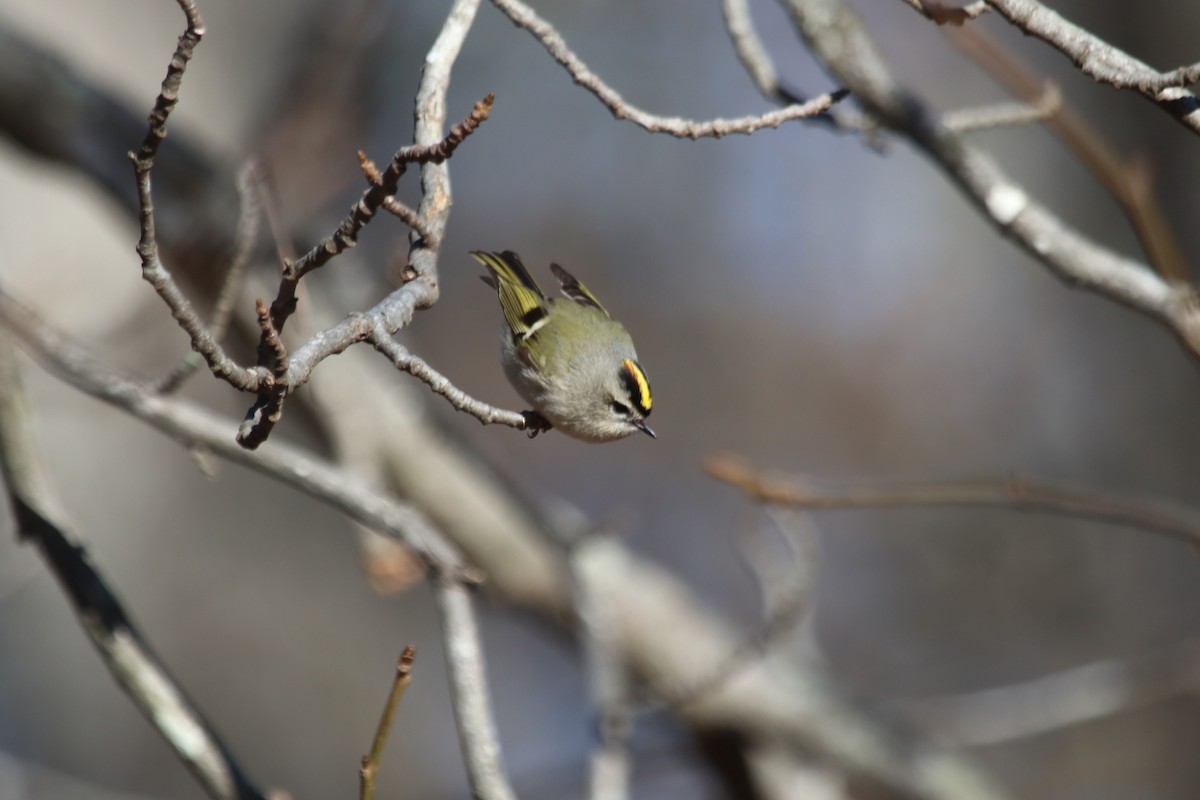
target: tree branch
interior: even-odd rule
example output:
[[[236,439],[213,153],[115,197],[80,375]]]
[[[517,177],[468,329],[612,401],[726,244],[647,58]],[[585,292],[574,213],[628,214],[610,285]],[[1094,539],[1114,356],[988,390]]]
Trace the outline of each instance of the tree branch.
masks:
[[[651,133],[664,133],[681,138],[723,137],[732,134],[749,134],[765,128],[774,128],[788,121],[811,118],[825,112],[847,95],[845,91],[837,91],[821,95],[806,102],[758,115],[729,119],[717,119],[702,121],[654,115],[632,105],[588,67],[570,48],[560,33],[548,22],[519,0],[492,0],[493,4],[515,24],[531,33],[557,62],[566,69],[576,84],[591,92],[618,119],[629,120]]]
[[[1200,102],[1192,92],[1184,88],[1200,81],[1200,63],[1182,67],[1163,74],[1066,19],[1054,11],[1033,0],[987,0],[989,6],[1024,33],[1039,38],[1071,59],[1085,74],[1099,82],[1121,89],[1133,89],[1150,100],[1195,133],[1200,133]]]
[[[121,603],[68,526],[51,492],[38,457],[10,335],[0,330],[0,469],[20,540],[33,544],[69,599],[82,628],[120,688],[178,756],[204,790],[213,800],[264,800],[264,794],[253,784],[139,633]]]
[[[1004,480],[865,485],[852,488],[834,487],[818,488],[801,479],[776,477],[757,470],[739,459],[729,456],[715,456],[705,460],[705,469],[712,477],[739,488],[752,498],[765,503],[817,510],[917,507],[996,507],[1019,511],[1035,511],[1120,525],[1164,535],[1200,547],[1200,522],[1172,513],[1140,500],[1119,497],[1095,491],[1074,488],[1014,475]]]
[[[1200,306],[1191,287],[1170,285],[1141,262],[1119,255],[1075,231],[1010,180],[988,156],[975,149],[943,125],[920,98],[900,89],[857,16],[840,0],[783,0],[799,34],[871,114],[921,148],[954,182],[967,198],[996,228],[1070,285],[1091,289],[1147,315],[1172,329],[1193,357],[1200,359]]]

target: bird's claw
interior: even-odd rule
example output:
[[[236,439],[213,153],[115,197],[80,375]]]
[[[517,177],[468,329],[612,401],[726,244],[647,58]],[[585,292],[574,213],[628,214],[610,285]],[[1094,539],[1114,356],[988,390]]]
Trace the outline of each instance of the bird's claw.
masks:
[[[534,438],[539,434],[551,430],[553,425],[542,415],[538,411],[529,410],[521,412],[524,419],[525,425],[524,430],[526,430],[530,439]]]

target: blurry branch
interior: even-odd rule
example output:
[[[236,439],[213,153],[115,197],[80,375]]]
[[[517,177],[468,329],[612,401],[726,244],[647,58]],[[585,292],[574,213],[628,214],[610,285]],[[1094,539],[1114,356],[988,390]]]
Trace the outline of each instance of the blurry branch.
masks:
[[[401,654],[389,693],[368,754],[363,756],[360,771],[360,800],[373,800],[376,786],[376,779],[381,761],[383,749],[390,731],[395,711],[407,687],[411,682],[412,665],[415,658],[415,650],[412,645],[407,645]]]
[[[886,126],[912,141],[957,185],[969,202],[1005,235],[1070,284],[1098,292],[1158,320],[1176,333],[1193,358],[1200,358],[1200,306],[1192,288],[1167,283],[1141,262],[1121,256],[1075,231],[1010,180],[991,158],[939,123],[935,114],[919,97],[900,88],[856,14],[840,0],[782,0],[799,33],[817,57],[855,94],[857,100]]]
[[[252,160],[243,166],[238,176],[239,218],[234,240],[235,246],[233,255],[222,279],[209,324],[209,330],[215,340],[220,341],[224,336],[229,326],[244,274],[254,251],[260,224],[262,207],[260,190],[263,182],[263,170],[261,164]],[[166,394],[174,392],[204,364],[204,360],[194,351],[187,355],[178,367],[157,383],[157,390]]]
[[[335,467],[307,455],[303,450],[280,442],[265,452],[248,451],[226,437],[227,421],[179,398],[164,398],[131,381],[97,367],[97,359],[51,329],[4,292],[0,290],[0,319],[46,367],[83,391],[128,412],[190,448],[200,447],[287,484],[337,509],[351,519],[404,541],[423,561],[433,576],[451,680],[453,705],[469,781],[476,796],[490,800],[507,800],[514,797],[503,773],[495,724],[491,714],[477,624],[467,585],[482,580],[478,571],[466,565],[456,548],[439,533],[419,511],[377,491]]]
[[[809,609],[817,566],[817,540],[810,520],[797,515],[785,516],[778,508],[768,513],[791,557],[782,567],[760,536],[749,534],[743,546],[743,552],[756,577],[762,594],[766,620],[754,634],[738,644],[736,648],[722,660],[711,666],[708,674],[694,684],[661,696],[658,702],[670,707],[680,707],[696,700],[717,688],[767,653],[786,634],[795,631]]]
[[[459,625],[470,613],[469,598],[450,578],[477,579],[478,573],[464,566],[456,549],[416,511],[284,441],[262,451],[248,451],[227,438],[229,421],[179,398],[164,398],[97,367],[95,359],[41,323],[26,309],[0,290],[0,318],[42,365],[79,389],[121,409],[189,447],[200,446],[329,504],[351,519],[405,541],[437,575],[438,605],[443,617],[445,643],[457,659],[479,648],[466,642],[475,624]],[[750,739],[766,736],[806,753],[888,800],[1003,800],[1005,795],[950,753],[899,751],[882,731],[843,703],[822,675],[789,662],[784,670],[764,662],[748,664],[737,681],[726,682],[677,711],[694,728],[730,730]],[[663,571],[638,559],[610,539],[593,547],[584,565],[589,583],[616,623],[617,647],[634,672],[656,692],[667,694],[675,687],[694,686],[737,645],[735,638],[696,596]],[[482,560],[496,587],[509,597],[560,623],[570,606],[569,588],[552,573],[555,547],[528,539],[532,531],[495,527],[501,497],[479,506],[474,499],[453,492],[435,499],[421,486],[422,499],[437,506],[451,501],[462,516],[453,533]],[[488,706],[479,702],[481,663],[458,664],[451,678],[463,702],[455,701],[462,742],[471,749],[472,785],[492,787],[499,781],[487,772],[498,766],[493,722],[477,722]],[[494,493],[494,487],[478,482],[480,493]],[[428,472],[430,455],[421,453],[420,460]]]
[[[338,509],[348,517],[405,542],[432,572],[446,572],[472,582],[481,576],[463,562],[456,549],[439,534],[418,510],[368,488],[336,468],[307,455],[304,450],[282,443],[263,454],[243,449],[227,437],[228,420],[180,398],[160,396],[143,385],[100,367],[98,359],[47,325],[28,309],[0,288],[0,320],[39,362],[75,387],[121,409],[175,439],[186,448],[202,447],[210,452],[277,479]]]
[[[1200,688],[1200,641],[1193,640],[1156,654],[1120,659],[1104,660],[1019,683],[970,693],[899,701],[895,707],[928,735],[949,746],[987,746],[1048,733],[1116,714],[1132,711],[1181,695],[1195,694]]]
[[[968,21],[976,18],[989,10],[986,0],[976,0],[965,6],[951,6],[936,0],[903,0],[910,6],[929,19],[940,25],[961,26]]]
[[[942,114],[942,125],[959,134],[1001,127],[1023,125],[1052,119],[1062,108],[1062,96],[1057,86],[1047,82],[1040,96],[1027,103],[1004,103],[970,109],[964,109]]]
[[[748,0],[722,0],[722,12],[726,27],[738,58],[760,93],[766,98],[782,102],[795,102],[794,98],[781,87],[775,66],[754,26]]]
[[[596,714],[597,741],[590,756],[589,800],[626,800],[629,796],[629,787],[632,765],[627,743],[633,728],[629,678],[614,629],[615,621],[594,587],[589,585],[587,572],[582,563],[591,548],[602,544],[604,538],[613,532],[601,529],[588,532],[573,545],[569,554],[575,604],[591,701]]]
[[[450,682],[451,698],[463,760],[472,796],[481,800],[515,800],[516,796],[509,783],[502,763],[498,732],[491,710],[481,641],[468,587],[451,576],[443,574],[435,577],[434,584],[435,597],[442,624],[442,636]]]
[[[1160,72],[1062,17],[1034,0],[987,0],[989,6],[1024,33],[1039,38],[1068,57],[1087,75],[1099,82],[1121,89],[1132,89],[1146,97],[1195,133],[1200,133],[1200,102],[1192,92],[1184,88],[1200,81],[1200,63],[1182,67],[1166,73]]]
[[[1176,282],[1188,282],[1191,276],[1188,264],[1152,189],[1151,169],[1144,158],[1124,159],[1068,104],[1064,103],[1057,113],[1047,118],[1046,127],[1059,136],[1118,202],[1128,216],[1149,262],[1163,277]],[[951,31],[949,39],[1009,90],[1026,102],[1035,103],[1044,91],[1044,83],[1002,45],[978,26],[965,26]]]
[[[69,599],[83,629],[114,678],[140,712],[162,736],[213,800],[256,800],[265,796],[253,785],[142,638],[104,578],[71,531],[51,491],[38,456],[11,338],[0,330],[0,469],[19,538],[34,545]]]
[[[129,179],[129,164],[125,156],[131,142],[139,141],[146,133],[145,110],[135,110],[94,81],[94,74],[82,71],[7,26],[5,17],[0,17],[0,134],[35,156],[48,159],[88,178],[122,210],[137,213],[137,189]],[[157,193],[173,200],[158,211],[159,234],[166,239],[169,254],[197,284],[203,284],[215,295],[211,280],[219,271],[214,267],[227,261],[237,205],[229,174],[220,161],[209,158],[185,130],[176,131],[158,147],[162,160],[155,173]]]
[[[566,69],[576,84],[591,92],[616,118],[629,120],[651,133],[664,133],[681,138],[721,137],[732,134],[750,134],[765,128],[773,128],[790,121],[811,118],[827,111],[847,94],[843,90],[821,95],[808,101],[755,116],[700,121],[654,115],[632,105],[596,74],[570,49],[562,35],[548,22],[519,0],[492,0],[493,4],[515,24],[531,33],[557,62]]]
[[[817,487],[797,477],[783,478],[760,471],[736,457],[722,455],[708,458],[703,466],[710,476],[741,489],[749,497],[765,503],[815,510],[863,509],[877,508],[978,506],[1041,512],[1114,524],[1161,534],[1196,546],[1200,545],[1200,522],[1164,510],[1144,501],[1054,484],[1014,475],[1003,480],[864,485],[853,487]]]

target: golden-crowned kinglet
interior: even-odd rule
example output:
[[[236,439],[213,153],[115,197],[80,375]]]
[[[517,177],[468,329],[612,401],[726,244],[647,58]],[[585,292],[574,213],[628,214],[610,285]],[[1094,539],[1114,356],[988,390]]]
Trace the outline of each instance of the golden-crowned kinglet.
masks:
[[[550,265],[567,300],[547,298],[515,252],[493,253],[474,251],[470,254],[490,271],[482,279],[497,291],[503,314],[501,337],[502,362],[507,377],[522,398],[534,406],[534,412],[525,412],[533,434],[554,427],[573,437],[594,443],[624,438],[637,430],[656,438],[644,420],[651,412],[652,400],[649,382],[637,359],[630,335],[583,285],[556,263]]]

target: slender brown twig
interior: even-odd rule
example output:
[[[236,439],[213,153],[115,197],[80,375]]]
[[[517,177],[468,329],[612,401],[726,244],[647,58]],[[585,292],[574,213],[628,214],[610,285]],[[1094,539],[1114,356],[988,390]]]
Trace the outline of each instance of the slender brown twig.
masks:
[[[382,753],[389,734],[395,712],[406,689],[411,682],[412,665],[415,658],[415,648],[411,645],[407,645],[401,654],[386,702],[374,735],[369,753],[362,758],[360,769],[360,800],[373,800],[378,772],[381,763]]]
[[[411,228],[423,239],[429,239],[431,235],[428,229],[415,210],[410,208],[401,202],[394,196],[386,196],[382,202],[382,207],[398,218]],[[374,184],[379,183],[382,179],[377,166],[361,149],[358,154],[360,168],[369,183]]]
[[[739,488],[751,498],[766,503],[816,510],[826,510],[913,507],[981,506],[1040,512],[1098,521],[1148,531],[1200,546],[1200,522],[1143,501],[1091,490],[1075,488],[1015,475],[1002,480],[933,482],[867,485],[851,487],[818,487],[795,477],[781,477],[762,472],[735,456],[721,455],[707,458],[703,467],[712,477]]]

